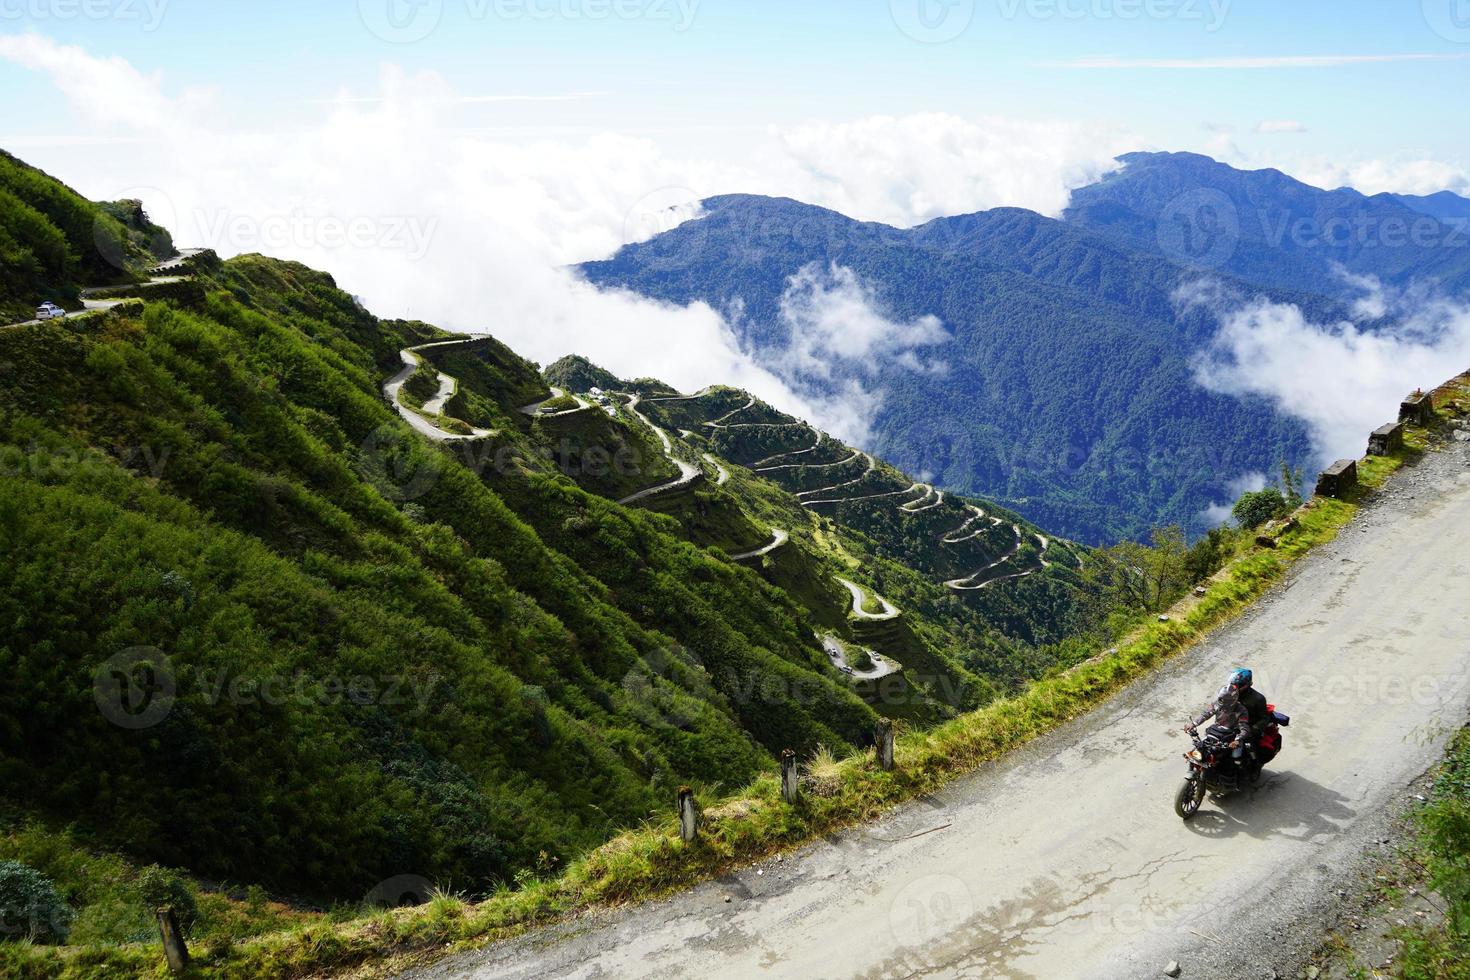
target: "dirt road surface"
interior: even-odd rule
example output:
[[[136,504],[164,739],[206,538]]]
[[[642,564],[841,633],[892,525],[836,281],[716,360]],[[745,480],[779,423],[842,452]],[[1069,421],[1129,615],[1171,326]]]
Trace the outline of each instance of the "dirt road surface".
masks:
[[[1159,976],[1175,960],[1186,978],[1294,976],[1326,917],[1417,775],[1436,762],[1450,733],[1466,720],[1470,655],[1470,449],[1461,444],[1400,475],[1338,540],[1314,552],[1247,615],[1078,721],[882,820],[661,902],[586,916],[497,946],[447,959],[417,974],[422,977],[863,977],[1134,978]],[[1255,668],[1259,688],[1293,719],[1282,753],[1255,792],[1206,803],[1191,824],[1174,816],[1171,798],[1183,775],[1181,722],[1238,663]]]

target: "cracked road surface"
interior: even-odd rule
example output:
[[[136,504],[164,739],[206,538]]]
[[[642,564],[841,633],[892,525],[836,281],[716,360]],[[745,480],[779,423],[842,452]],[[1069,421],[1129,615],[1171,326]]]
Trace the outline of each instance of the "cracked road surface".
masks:
[[[1461,444],[1399,476],[1336,542],[1318,548],[1246,615],[1080,719],[935,794],[787,855],[660,902],[592,914],[428,967],[422,977],[870,977],[1131,978],[1159,976],[1169,960],[1179,960],[1186,978],[1293,975],[1316,941],[1336,896],[1371,856],[1410,780],[1438,760],[1447,737],[1466,720],[1470,667],[1470,448]],[[1293,718],[1280,754],[1255,792],[1207,803],[1188,825],[1173,815],[1171,800],[1183,773],[1181,720],[1219,685],[1231,665],[1252,665],[1260,689]]]

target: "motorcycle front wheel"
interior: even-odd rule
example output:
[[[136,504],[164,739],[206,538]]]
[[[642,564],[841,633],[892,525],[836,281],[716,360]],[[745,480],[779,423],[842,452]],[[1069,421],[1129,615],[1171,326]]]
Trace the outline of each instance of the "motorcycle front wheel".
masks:
[[[1175,812],[1183,820],[1190,820],[1197,812],[1203,800],[1205,793],[1205,786],[1203,778],[1197,777],[1190,777],[1184,781],[1176,794],[1175,801]]]

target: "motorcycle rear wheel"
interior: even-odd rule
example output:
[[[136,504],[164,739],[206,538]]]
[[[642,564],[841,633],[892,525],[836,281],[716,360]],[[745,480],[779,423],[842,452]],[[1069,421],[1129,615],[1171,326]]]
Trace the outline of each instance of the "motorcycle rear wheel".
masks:
[[[1175,812],[1181,819],[1188,821],[1197,813],[1205,795],[1205,786],[1203,778],[1187,778],[1182,784],[1176,794],[1174,804]]]

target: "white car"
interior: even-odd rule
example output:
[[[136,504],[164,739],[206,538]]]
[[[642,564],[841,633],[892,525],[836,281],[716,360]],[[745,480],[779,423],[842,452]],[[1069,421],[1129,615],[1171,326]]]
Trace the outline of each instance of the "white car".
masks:
[[[36,309],[36,320],[46,320],[65,317],[66,311],[52,303],[46,302]]]

